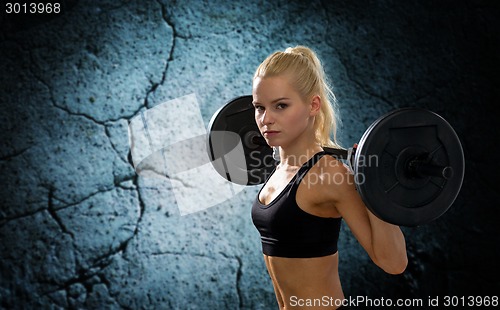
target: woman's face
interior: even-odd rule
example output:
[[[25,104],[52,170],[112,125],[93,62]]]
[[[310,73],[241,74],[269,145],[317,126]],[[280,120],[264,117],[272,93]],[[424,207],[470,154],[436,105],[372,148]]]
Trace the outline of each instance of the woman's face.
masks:
[[[278,146],[285,147],[307,133],[312,130],[315,114],[311,104],[307,104],[298,93],[290,84],[285,76],[274,76],[276,77],[255,78],[253,82],[253,104],[255,108],[255,119],[261,133],[270,146]]]

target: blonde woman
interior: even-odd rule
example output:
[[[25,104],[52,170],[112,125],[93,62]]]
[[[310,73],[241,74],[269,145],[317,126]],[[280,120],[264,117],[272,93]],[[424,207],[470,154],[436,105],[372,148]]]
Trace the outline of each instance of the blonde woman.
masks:
[[[375,264],[389,274],[399,274],[405,270],[407,263],[405,239],[399,227],[380,220],[367,209],[356,190],[352,174],[347,167],[332,156],[325,155],[322,147],[339,147],[336,141],[336,116],[332,105],[334,98],[326,79],[322,65],[314,51],[304,46],[298,46],[271,54],[256,70],[253,81],[253,104],[255,108],[255,119],[261,133],[269,145],[279,151],[279,163],[260,191],[252,207],[252,219],[261,236],[264,259],[273,283],[279,309],[328,309],[347,308],[347,300],[344,296],[338,272],[339,253],[336,249],[342,218]]]

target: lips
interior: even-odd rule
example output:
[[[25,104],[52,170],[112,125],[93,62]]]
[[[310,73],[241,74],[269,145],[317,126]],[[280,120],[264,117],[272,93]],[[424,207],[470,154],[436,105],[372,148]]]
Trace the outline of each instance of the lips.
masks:
[[[265,131],[264,131],[263,135],[266,137],[270,137],[276,135],[280,133],[279,131],[269,130]]]

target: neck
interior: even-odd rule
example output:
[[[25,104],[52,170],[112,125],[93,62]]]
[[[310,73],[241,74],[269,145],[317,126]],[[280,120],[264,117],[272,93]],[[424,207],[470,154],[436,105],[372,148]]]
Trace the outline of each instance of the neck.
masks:
[[[279,146],[280,158],[280,166],[301,166],[311,158],[315,154],[319,152],[323,151],[322,147],[316,142],[314,138],[307,139],[303,139],[302,141],[295,141],[292,145],[284,146]]]

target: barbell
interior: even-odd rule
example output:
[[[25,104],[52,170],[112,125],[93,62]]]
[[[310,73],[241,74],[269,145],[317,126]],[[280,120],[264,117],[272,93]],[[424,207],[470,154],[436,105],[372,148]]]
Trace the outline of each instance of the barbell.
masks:
[[[448,210],[456,199],[460,191],[464,177],[465,163],[463,151],[459,138],[449,123],[439,115],[428,110],[416,108],[401,108],[388,113],[379,118],[369,126],[362,136],[356,148],[345,149],[323,148],[326,153],[346,162],[351,166],[357,191],[365,204],[376,216],[387,222],[402,226],[416,226],[430,222],[438,218]],[[266,142],[260,133],[254,118],[254,108],[252,104],[252,96],[241,96],[230,101],[216,112],[209,122],[207,138],[207,152],[216,171],[228,181],[243,185],[256,185],[264,183],[276,166],[276,161],[273,157],[273,150]],[[237,147],[243,147],[245,160],[228,155]]]

